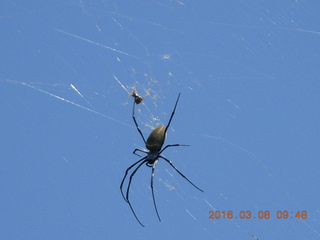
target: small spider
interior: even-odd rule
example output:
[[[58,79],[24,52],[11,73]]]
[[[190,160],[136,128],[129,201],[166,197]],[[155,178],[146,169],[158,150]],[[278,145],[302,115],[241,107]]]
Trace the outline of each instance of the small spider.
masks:
[[[147,154],[147,155],[128,167],[122,180],[120,187],[121,192],[124,199],[129,205],[137,221],[144,227],[144,226],[140,221],[134,211],[129,198],[129,192],[132,180],[133,177],[139,168],[145,163],[147,166],[152,168],[151,177],[151,189],[153,201],[156,213],[158,217],[159,221],[161,221],[156,205],[153,186],[154,170],[159,159],[160,158],[166,161],[176,171],[191,184],[196,188],[202,192],[204,191],[198,187],[194,184],[182,173],[175,167],[171,161],[161,155],[162,152],[169,147],[186,146],[190,145],[176,144],[166,145],[163,149],[162,147],[166,137],[166,133],[169,127],[177,106],[180,96],[180,92],[178,97],[168,123],[166,127],[162,125],[153,130],[146,141],[136,121],[134,113],[136,100],[133,105],[133,110],[132,117],[137,129],[143,140],[146,146],[149,151],[144,150],[140,149],[134,149],[133,154],[140,156],[136,153],[137,151],[142,152]],[[122,188],[129,171],[139,163],[139,165],[134,169],[129,178],[128,186],[126,192],[125,196]]]
[[[134,96],[134,100],[136,104],[140,104],[143,100],[143,97],[138,94],[134,89],[130,94],[133,98]]]

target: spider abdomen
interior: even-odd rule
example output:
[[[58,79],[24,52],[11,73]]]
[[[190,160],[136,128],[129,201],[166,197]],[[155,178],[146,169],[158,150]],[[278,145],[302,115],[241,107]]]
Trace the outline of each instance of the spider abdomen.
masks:
[[[159,126],[151,132],[151,133],[148,138],[146,142],[146,148],[151,151],[160,151],[163,145],[165,138],[165,126],[161,125],[162,126]]]

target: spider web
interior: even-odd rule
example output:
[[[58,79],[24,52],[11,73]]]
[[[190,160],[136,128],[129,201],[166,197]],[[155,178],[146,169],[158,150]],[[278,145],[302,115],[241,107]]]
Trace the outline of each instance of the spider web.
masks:
[[[51,4],[42,2],[24,3],[5,1],[2,5],[1,19],[5,27],[3,44],[4,50],[0,77],[3,117],[3,151],[2,175],[4,183],[1,215],[6,219],[4,236],[12,238],[52,237],[91,238],[105,238],[122,239],[129,235],[133,239],[195,238],[200,239],[269,239],[273,238],[308,239],[319,238],[319,207],[317,203],[319,175],[316,171],[319,147],[316,137],[318,117],[315,113],[318,108],[316,73],[318,60],[317,56],[319,36],[316,6],[304,2],[266,3],[244,2],[214,3],[194,3],[190,1],[142,1],[132,4],[121,1],[59,1]],[[130,153],[136,148],[146,148],[132,121],[132,90],[144,97],[143,103],[136,106],[137,121],[145,137],[157,126],[167,124],[177,96],[181,91],[181,98],[168,133],[166,144],[188,144],[192,146],[168,149],[162,154],[174,163],[176,167],[206,193],[200,193],[163,161],[159,160],[155,173],[155,195],[162,222],[158,222],[153,206],[150,188],[151,169],[143,166],[134,177],[130,193],[131,202],[137,214],[146,227],[140,228],[122,197],[119,188],[125,169],[140,158]],[[271,211],[271,219],[208,219],[210,211],[251,211],[254,215],[261,211]],[[308,219],[276,219],[276,211],[289,211],[293,217],[297,211],[308,211]],[[38,226],[37,233],[32,226]]]

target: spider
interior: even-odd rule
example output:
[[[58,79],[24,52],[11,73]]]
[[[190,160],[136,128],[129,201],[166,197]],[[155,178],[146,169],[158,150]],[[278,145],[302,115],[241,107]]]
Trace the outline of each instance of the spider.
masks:
[[[169,127],[173,117],[180,97],[180,92],[178,97],[168,123],[166,127],[162,125],[154,129],[151,133],[146,141],[138,125],[134,114],[135,106],[136,102],[133,103],[133,110],[132,117],[136,127],[144,142],[148,151],[140,149],[134,149],[133,154],[140,156],[136,153],[137,151],[142,152],[147,154],[147,155],[128,167],[120,185],[120,189],[123,197],[125,201],[129,204],[130,208],[139,224],[144,227],[134,211],[129,198],[129,192],[132,180],[133,177],[139,168],[145,163],[147,166],[152,168],[151,177],[151,189],[154,206],[159,221],[161,221],[157,208],[154,195],[153,183],[154,175],[154,170],[159,159],[160,158],[164,160],[176,171],[185,179],[196,188],[202,192],[204,191],[198,187],[193,183],[182,173],[175,167],[171,161],[161,155],[164,150],[170,147],[184,146],[188,146],[190,145],[178,144],[173,144],[167,145],[162,149],[166,136],[167,131]],[[138,164],[138,166],[134,169],[129,178],[129,180],[125,196],[122,188],[129,171]]]

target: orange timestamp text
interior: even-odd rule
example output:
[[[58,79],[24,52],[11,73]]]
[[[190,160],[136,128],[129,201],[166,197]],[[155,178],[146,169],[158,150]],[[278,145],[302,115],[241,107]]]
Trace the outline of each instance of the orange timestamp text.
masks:
[[[307,219],[307,211],[297,211],[293,212],[291,211],[281,210],[271,213],[272,212],[267,210],[265,211],[259,211],[255,212],[249,211],[241,211],[237,212],[231,211],[209,211],[209,219],[268,219],[272,218],[281,219],[291,219],[295,218],[300,219]]]

